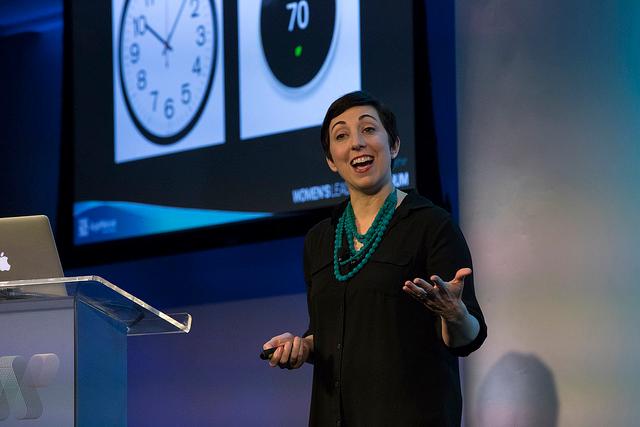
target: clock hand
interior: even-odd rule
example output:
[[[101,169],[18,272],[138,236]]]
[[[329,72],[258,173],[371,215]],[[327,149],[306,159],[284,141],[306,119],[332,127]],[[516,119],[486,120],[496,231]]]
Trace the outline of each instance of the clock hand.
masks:
[[[172,50],[172,48],[169,44],[168,41],[166,41],[150,26],[145,21],[145,28],[155,37],[164,45],[163,54],[168,50]]]
[[[181,16],[183,10],[187,0],[183,0],[182,2],[179,10],[167,38],[167,45],[169,44],[175,31],[178,22]],[[167,48],[167,46],[165,46],[165,51]]]

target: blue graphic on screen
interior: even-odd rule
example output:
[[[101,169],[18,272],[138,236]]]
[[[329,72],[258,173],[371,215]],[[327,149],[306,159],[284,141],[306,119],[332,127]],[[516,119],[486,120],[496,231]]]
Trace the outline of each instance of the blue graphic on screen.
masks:
[[[241,212],[170,207],[128,202],[111,202],[87,201],[74,204],[74,244],[83,244],[162,233],[194,228],[218,225],[226,223],[271,217],[272,213],[252,212]]]

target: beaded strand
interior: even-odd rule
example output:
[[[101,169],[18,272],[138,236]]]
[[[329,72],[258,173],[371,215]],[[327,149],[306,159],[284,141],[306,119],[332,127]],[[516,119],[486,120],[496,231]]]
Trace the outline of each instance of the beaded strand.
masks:
[[[334,274],[337,280],[342,282],[348,280],[360,271],[369,260],[377,248],[386,230],[395,210],[397,202],[397,191],[393,189],[378,212],[369,230],[364,234],[358,233],[355,221],[355,217],[351,203],[349,202],[339,220],[336,229],[334,245]],[[343,239],[347,239],[350,256],[345,260],[340,261],[339,256],[342,247]],[[354,265],[354,267],[345,274],[342,273],[340,268],[348,265]],[[355,249],[355,241],[361,242],[362,246],[359,251]]]

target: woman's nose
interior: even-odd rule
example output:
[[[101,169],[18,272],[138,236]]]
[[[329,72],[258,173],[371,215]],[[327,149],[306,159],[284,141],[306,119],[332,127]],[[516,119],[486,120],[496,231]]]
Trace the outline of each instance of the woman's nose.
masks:
[[[354,149],[358,149],[362,148],[366,146],[366,143],[364,138],[363,135],[357,134],[358,135],[354,138],[353,139],[352,144],[352,148]]]

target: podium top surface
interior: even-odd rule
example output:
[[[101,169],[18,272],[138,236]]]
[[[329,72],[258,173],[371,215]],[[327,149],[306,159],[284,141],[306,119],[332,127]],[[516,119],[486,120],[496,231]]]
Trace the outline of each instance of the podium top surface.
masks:
[[[172,333],[188,333],[191,327],[191,315],[184,313],[166,314],[148,304],[103,278],[98,276],[78,276],[54,278],[7,281],[0,281],[0,310],[9,309],[12,303],[19,302],[23,303],[49,300],[74,299],[85,303],[122,325],[130,336]]]

